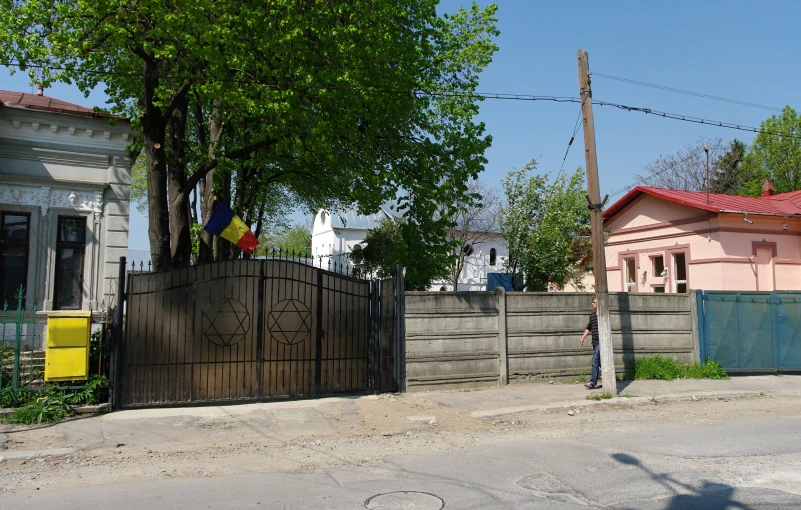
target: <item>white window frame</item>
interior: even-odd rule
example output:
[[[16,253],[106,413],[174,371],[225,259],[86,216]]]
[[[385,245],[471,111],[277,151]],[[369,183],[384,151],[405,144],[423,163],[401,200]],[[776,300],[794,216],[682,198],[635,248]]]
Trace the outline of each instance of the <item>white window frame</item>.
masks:
[[[637,288],[637,278],[636,257],[624,257],[623,260],[625,269],[624,270],[624,288],[626,292],[636,292]],[[629,266],[628,261],[632,261],[634,269],[633,275],[634,277],[632,282],[629,282],[630,277]]]
[[[680,254],[684,256],[685,264],[684,262],[685,280],[674,280],[673,285],[674,293],[678,293],[678,287],[680,284],[684,284],[686,289],[687,281],[686,279],[687,275],[687,257],[686,252],[677,252],[672,254],[672,268],[673,274],[676,278],[679,273],[677,267],[676,260],[676,256]]]

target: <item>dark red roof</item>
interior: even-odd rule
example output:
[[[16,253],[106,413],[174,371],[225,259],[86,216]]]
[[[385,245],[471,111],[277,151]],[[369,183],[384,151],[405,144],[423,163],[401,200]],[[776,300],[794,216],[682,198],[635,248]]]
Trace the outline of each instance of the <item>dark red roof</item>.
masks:
[[[40,96],[35,94],[0,90],[0,101],[4,106],[44,111],[67,114],[83,116],[103,118],[109,118],[110,116],[105,114],[96,112],[91,108],[71,103],[47,96]]]
[[[637,186],[619,200],[604,211],[603,215],[604,219],[609,219],[621,211],[634,200],[645,193],[674,203],[712,212],[723,212],[746,213],[758,215],[775,215],[784,216],[797,215],[801,216],[801,191],[788,192],[767,197],[749,197],[733,195],[709,193],[709,202],[707,202],[707,192],[698,192],[667,189],[643,186]]]

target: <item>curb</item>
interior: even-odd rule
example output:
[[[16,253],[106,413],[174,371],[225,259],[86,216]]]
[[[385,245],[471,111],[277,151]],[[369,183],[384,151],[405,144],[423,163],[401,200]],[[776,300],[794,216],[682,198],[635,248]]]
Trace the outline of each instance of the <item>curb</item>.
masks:
[[[21,451],[8,453],[0,457],[0,462],[18,460],[30,460],[39,458],[70,455],[76,452],[74,448],[61,448],[63,449],[58,449],[35,451]]]
[[[648,397],[616,397],[600,401],[588,400],[569,402],[563,402],[540,405],[532,405],[473,412],[471,416],[475,418],[493,418],[502,417],[524,413],[532,413],[575,408],[582,408],[600,405],[625,406],[653,402],[697,401],[704,400],[715,400],[733,398],[753,398],[762,396],[772,392],[752,390],[738,390],[740,391],[683,393]]]

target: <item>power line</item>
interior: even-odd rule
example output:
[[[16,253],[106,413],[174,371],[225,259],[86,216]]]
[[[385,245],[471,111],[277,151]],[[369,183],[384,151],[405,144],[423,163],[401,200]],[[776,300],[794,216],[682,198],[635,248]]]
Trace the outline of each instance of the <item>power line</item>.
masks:
[[[559,172],[557,175],[556,180],[560,178],[563,171],[566,160],[573,142],[575,138],[581,121],[583,104],[579,109],[579,113],[576,120],[573,132],[567,146]]]
[[[772,107],[763,105],[706,94],[678,89],[670,87],[633,80],[595,72],[591,76],[609,79],[632,84],[683,94],[707,99],[725,102],[739,105],[752,107],[767,110],[781,112],[781,108]]]
[[[543,101],[581,104],[581,98],[566,96],[544,96],[523,94],[501,93],[482,93],[434,92],[418,89],[412,91],[395,89],[344,87],[322,85],[286,88],[267,84],[261,84],[265,86],[283,90],[311,90],[315,89],[331,91],[346,90],[350,91],[359,90],[379,93],[398,94],[412,94],[419,97],[458,98],[528,101]],[[608,106],[631,112],[639,112],[659,117],[711,126],[750,132],[758,134],[801,140],[801,135],[794,135],[771,131],[767,131],[760,128],[728,122],[709,119],[687,115],[664,112],[644,107],[638,107],[612,102],[593,100],[592,104],[599,106]],[[19,63],[0,62],[0,65],[12,65],[19,66]],[[81,71],[88,73],[107,74],[100,71]],[[26,64],[27,67],[37,67],[32,64]],[[141,76],[135,73],[130,76]],[[39,67],[48,67],[41,64]]]

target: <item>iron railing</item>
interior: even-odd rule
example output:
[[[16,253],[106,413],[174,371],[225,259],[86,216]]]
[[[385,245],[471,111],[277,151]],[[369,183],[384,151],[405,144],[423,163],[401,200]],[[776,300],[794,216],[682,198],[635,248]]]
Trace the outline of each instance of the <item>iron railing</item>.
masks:
[[[8,300],[5,300],[0,321],[0,366],[0,407],[7,404],[16,405],[21,392],[39,389],[43,383],[44,363],[44,353],[35,349],[35,338],[37,301],[34,301],[32,313],[27,313],[24,309],[25,293],[21,286],[16,295],[17,303],[16,310],[9,310]]]

